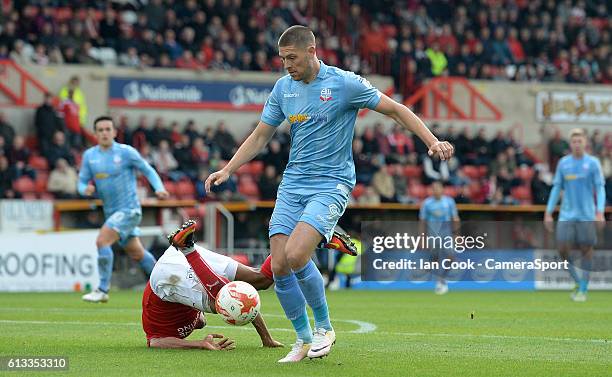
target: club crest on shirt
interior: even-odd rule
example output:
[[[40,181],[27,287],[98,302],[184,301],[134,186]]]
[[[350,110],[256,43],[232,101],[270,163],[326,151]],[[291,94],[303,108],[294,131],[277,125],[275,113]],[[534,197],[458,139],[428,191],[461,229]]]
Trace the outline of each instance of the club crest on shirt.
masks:
[[[115,157],[114,155],[113,161],[115,164],[119,164],[121,161],[121,157],[117,155]]]
[[[320,100],[324,102],[330,101],[332,98],[332,93],[331,89],[327,88],[323,88],[321,91]]]

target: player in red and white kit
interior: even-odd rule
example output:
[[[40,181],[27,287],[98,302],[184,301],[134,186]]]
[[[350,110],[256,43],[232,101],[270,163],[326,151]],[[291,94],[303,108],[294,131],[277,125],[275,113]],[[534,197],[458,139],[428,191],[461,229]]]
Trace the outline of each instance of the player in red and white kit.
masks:
[[[196,226],[195,221],[189,220],[167,238],[171,245],[157,262],[151,274],[143,295],[142,308],[142,324],[147,337],[148,347],[165,348],[196,348],[214,350],[234,348],[234,342],[218,334],[209,334],[203,340],[191,341],[185,339],[193,330],[204,328],[206,321],[203,312],[215,313],[215,298],[223,285],[232,280],[246,281],[259,290],[267,289],[274,283],[271,265],[271,255],[267,258],[259,270],[243,265],[228,257],[218,254],[194,244],[193,236]],[[329,243],[321,244],[323,248],[334,249],[350,255],[356,255],[356,249],[349,236],[337,230]],[[264,347],[278,347],[283,345],[272,338],[260,313],[253,322],[254,326],[261,338]],[[216,342],[217,337],[222,340]]]
[[[142,303],[142,325],[147,337],[148,347],[165,348],[196,348],[212,350],[229,349],[234,348],[234,342],[218,334],[209,334],[202,340],[185,340],[194,330],[203,328],[207,322],[203,313],[215,313],[215,299],[221,287],[231,280],[241,280],[249,283],[257,289],[267,289],[273,282],[270,256],[259,270],[245,266],[230,258],[195,245],[193,239],[196,223],[190,220],[168,237],[171,245],[157,262],[151,274],[149,282],[144,291]],[[253,323],[265,347],[278,347],[283,345],[272,338],[260,313]]]

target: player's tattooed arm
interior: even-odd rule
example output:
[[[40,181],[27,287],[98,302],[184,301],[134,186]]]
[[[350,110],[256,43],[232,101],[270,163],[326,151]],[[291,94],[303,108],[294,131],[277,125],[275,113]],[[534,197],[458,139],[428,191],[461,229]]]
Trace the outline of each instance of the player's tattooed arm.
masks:
[[[252,323],[259,335],[262,341],[262,345],[265,347],[283,347],[284,345],[273,338],[270,333],[260,312],[257,316]]]
[[[151,339],[149,342],[150,347],[164,349],[192,349],[215,350],[230,350],[235,348],[235,342],[232,340],[220,334],[209,334],[202,340],[189,340],[172,337],[156,338]],[[221,339],[216,342],[215,339]]]

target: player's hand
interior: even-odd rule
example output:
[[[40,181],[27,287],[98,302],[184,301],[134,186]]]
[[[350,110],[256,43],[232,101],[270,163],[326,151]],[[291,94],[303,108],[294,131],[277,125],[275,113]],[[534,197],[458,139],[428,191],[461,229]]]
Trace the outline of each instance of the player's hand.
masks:
[[[603,213],[601,212],[597,212],[595,218],[597,229],[603,229],[605,226],[605,217]]]
[[[430,146],[428,152],[428,156],[436,156],[442,160],[448,160],[453,156],[454,152],[454,147],[449,142],[443,141],[438,141]]]
[[[545,213],[544,220],[544,224],[545,228],[548,232],[552,233],[554,229],[553,225],[554,221],[552,214],[548,213]]]
[[[284,344],[281,343],[272,338],[268,338],[262,340],[263,347],[271,348],[284,347]]]
[[[207,193],[211,193],[211,185],[218,186],[229,179],[230,175],[225,169],[212,173],[206,180],[205,183],[205,189]]]
[[[84,192],[86,196],[92,196],[94,194],[95,190],[95,186],[89,183]]]
[[[156,197],[161,200],[164,200],[168,198],[169,197],[169,193],[167,191],[163,190],[161,191],[159,191],[155,192]]]
[[[208,334],[203,341],[203,348],[209,350],[230,350],[235,349],[235,342],[232,340],[226,337],[221,334]],[[217,342],[215,342],[215,339],[222,339]]]

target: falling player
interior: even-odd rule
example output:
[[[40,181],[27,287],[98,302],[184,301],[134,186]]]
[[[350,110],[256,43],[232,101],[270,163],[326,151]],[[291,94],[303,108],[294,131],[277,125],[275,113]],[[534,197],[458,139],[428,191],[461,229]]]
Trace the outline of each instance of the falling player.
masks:
[[[98,266],[100,281],[97,289],[83,296],[83,300],[90,302],[107,302],[113,266],[113,252],[111,246],[118,241],[130,257],[139,263],[145,274],[150,275],[156,260],[151,253],[144,248],[138,237],[140,233],[138,226],[143,215],[137,193],[136,170],[142,172],[154,189],[158,199],[166,199],[168,195],[159,176],[133,147],[115,142],[116,130],[111,117],[101,116],[94,121],[94,130],[98,145],[85,150],[79,175],[78,190],[81,195],[91,196],[96,192],[102,201],[106,220],[99,233],[96,242],[98,253]]]
[[[425,199],[422,204],[420,209],[419,216],[421,232],[431,236],[435,236],[437,240],[443,241],[435,244],[432,253],[433,259],[437,259],[440,264],[443,259],[453,259],[452,250],[443,247],[444,241],[446,237],[453,237],[453,232],[458,229],[460,220],[454,199],[443,194],[443,186],[441,182],[437,181],[432,184],[433,195]],[[448,292],[448,285],[446,279],[448,270],[444,268],[440,268],[437,275],[435,293],[441,295]]]
[[[292,349],[280,362],[298,362],[306,357],[314,358],[328,355],[336,339],[329,317],[323,279],[311,258],[315,248],[322,238],[329,242],[335,225],[346,208],[356,178],[351,147],[357,113],[362,108],[368,108],[388,116],[420,137],[429,148],[429,154],[445,159],[452,157],[453,148],[449,143],[439,141],[409,109],[382,94],[366,80],[355,74],[325,64],[317,59],[315,37],[309,28],[302,26],[291,26],[281,36],[278,42],[280,59],[289,73],[277,81],[265,105],[259,124],[223,169],[210,175],[205,184],[207,190],[226,181],[240,166],[254,158],[263,148],[283,121],[287,120],[291,127],[291,147],[289,161],[283,176],[269,228],[269,233],[276,293],[287,317],[291,321],[297,335],[297,340]],[[311,329],[306,309],[306,303],[312,308],[315,321],[314,335]]]
[[[550,232],[553,228],[553,219],[552,215],[562,190],[563,194],[556,232],[556,237],[560,254],[564,260],[569,260],[569,254],[573,246],[578,247],[582,255],[579,272],[570,260],[569,272],[577,287],[571,295],[572,300],[578,302],[586,302],[590,271],[592,267],[593,250],[597,240],[595,223],[604,226],[605,193],[604,178],[599,160],[595,157],[586,153],[586,136],[583,129],[573,129],[570,133],[570,144],[571,154],[565,156],[559,160],[554,177],[553,186],[548,201],[544,219],[545,225]]]

